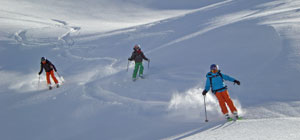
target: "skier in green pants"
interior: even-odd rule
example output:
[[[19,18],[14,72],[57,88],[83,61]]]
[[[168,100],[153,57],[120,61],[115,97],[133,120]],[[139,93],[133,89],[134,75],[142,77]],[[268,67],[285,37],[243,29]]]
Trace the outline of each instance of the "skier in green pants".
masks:
[[[135,67],[132,78],[133,78],[133,80],[134,82],[137,78],[136,79],[138,71],[139,71],[139,77],[144,78],[143,75],[143,69],[144,71],[143,62],[142,64],[143,59],[144,59],[149,62],[151,60],[147,58],[146,58],[144,54],[141,50],[140,45],[135,45],[133,49],[134,49],[134,52],[133,52],[131,57],[127,59],[130,61],[133,61],[134,59],[135,63]]]

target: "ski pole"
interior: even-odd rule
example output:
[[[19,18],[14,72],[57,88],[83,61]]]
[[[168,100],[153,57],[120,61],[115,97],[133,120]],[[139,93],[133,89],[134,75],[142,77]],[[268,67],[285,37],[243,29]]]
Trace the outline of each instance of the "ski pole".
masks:
[[[63,83],[64,83],[64,79],[56,70],[56,73],[59,77],[62,82]]]
[[[206,105],[206,100],[205,99],[206,95],[204,95],[204,103],[205,115],[205,122],[208,122],[207,116]]]
[[[38,89],[39,91],[40,80],[40,76],[38,76]]]
[[[128,72],[129,66],[130,61],[128,60],[127,68],[127,72]]]
[[[148,70],[150,67],[150,61],[148,61]]]
[[[60,77],[61,77],[59,73],[56,71],[56,74]]]

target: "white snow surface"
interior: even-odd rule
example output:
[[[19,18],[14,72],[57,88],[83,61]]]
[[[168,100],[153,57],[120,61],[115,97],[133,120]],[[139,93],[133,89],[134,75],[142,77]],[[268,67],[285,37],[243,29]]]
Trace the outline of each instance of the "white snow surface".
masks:
[[[222,140],[226,139],[235,140],[300,140],[300,97],[298,88],[300,76],[300,0],[175,0],[85,0],[46,0],[0,0],[0,9],[0,140],[151,140],[162,139],[166,140],[181,139],[192,140],[207,139]],[[245,119],[231,122],[225,121],[216,99],[211,92],[206,97],[208,122],[205,121],[203,90],[209,66],[214,63],[219,64],[221,71],[241,81],[240,87],[227,81],[230,95],[238,109],[239,113]],[[131,79],[134,64],[129,62],[129,70],[127,73],[127,58],[131,55],[134,44],[139,44],[151,63],[144,62],[146,79],[138,79],[135,83]],[[39,83],[38,74],[42,55],[54,63],[62,77],[57,76],[62,85],[59,89],[47,90],[44,72]]]

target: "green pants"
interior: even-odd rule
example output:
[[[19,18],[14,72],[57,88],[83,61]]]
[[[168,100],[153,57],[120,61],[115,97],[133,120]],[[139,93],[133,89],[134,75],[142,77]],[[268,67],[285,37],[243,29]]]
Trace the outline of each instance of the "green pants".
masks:
[[[135,63],[135,67],[132,78],[136,78],[138,70],[139,70],[139,75],[143,75],[143,72],[144,68],[142,62],[137,62],[139,63]]]

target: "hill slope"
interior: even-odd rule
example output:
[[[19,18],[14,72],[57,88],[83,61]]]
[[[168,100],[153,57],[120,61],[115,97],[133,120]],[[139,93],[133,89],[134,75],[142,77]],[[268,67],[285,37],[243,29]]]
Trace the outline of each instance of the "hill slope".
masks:
[[[297,81],[300,77],[298,28],[300,2],[288,0],[220,0],[184,3],[177,1],[171,5],[168,1],[161,2],[157,0],[140,2],[134,0],[118,1],[69,1],[59,2],[52,0],[45,3],[28,0],[21,1],[1,1],[0,54],[0,107],[1,139],[28,139],[32,140],[103,139],[197,139],[228,138],[234,135],[233,139],[299,139],[297,132],[300,114]],[[209,123],[204,123],[204,112],[202,92],[206,75],[212,62],[219,64],[223,72],[240,80],[242,84],[239,87],[227,82],[230,94],[245,120],[225,124],[215,97],[209,93],[207,98]],[[47,91],[43,75],[39,84],[37,75],[41,56],[45,56],[54,63],[66,82],[58,89]],[[147,57],[151,59],[150,64],[144,62],[146,79],[139,79],[133,83],[131,79],[133,66],[131,62],[127,73],[127,58],[131,55],[133,44],[140,44]],[[235,130],[241,132],[236,135]]]

